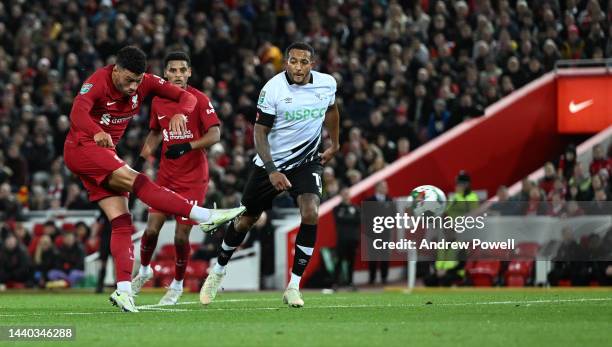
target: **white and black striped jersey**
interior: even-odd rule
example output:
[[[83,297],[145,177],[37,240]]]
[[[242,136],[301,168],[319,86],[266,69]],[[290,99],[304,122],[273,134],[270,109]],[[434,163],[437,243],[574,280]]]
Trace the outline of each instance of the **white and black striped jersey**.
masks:
[[[260,92],[257,105],[258,113],[256,122],[271,127],[268,137],[272,158],[277,168],[281,171],[288,170],[318,159],[321,140],[322,127],[328,107],[335,104],[336,82],[332,75],[311,71],[309,83],[302,85],[292,83],[285,72],[281,72],[268,81]],[[263,167],[263,162],[257,154],[253,160],[257,166]]]

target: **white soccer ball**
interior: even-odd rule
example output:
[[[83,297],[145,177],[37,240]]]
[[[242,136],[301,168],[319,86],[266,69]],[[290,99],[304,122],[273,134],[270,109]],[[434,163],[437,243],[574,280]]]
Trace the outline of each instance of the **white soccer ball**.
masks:
[[[435,186],[431,185],[423,185],[413,189],[410,195],[412,210],[415,216],[424,215],[430,215],[439,216],[443,214],[446,208],[446,196],[442,190]]]

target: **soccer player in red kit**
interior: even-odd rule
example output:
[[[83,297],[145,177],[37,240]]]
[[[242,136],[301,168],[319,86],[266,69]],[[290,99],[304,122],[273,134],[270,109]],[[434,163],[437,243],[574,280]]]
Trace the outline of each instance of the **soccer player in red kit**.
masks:
[[[164,59],[164,77],[171,83],[189,92],[197,98],[196,106],[193,112],[185,113],[187,129],[183,135],[171,134],[169,116],[180,112],[180,104],[167,99],[155,97],[152,102],[150,116],[150,130],[138,160],[140,164],[153,153],[163,139],[162,152],[156,183],[177,192],[195,205],[203,204],[208,184],[208,164],[204,149],[220,141],[219,120],[209,99],[205,94],[186,84],[191,75],[191,60],[185,52],[171,52]],[[183,281],[190,253],[189,236],[192,227],[195,223],[187,218],[176,216],[175,242],[175,277],[159,304],[166,305],[176,304],[183,293]],[[166,213],[150,208],[147,226],[141,241],[140,255],[141,263],[139,272],[132,282],[132,292],[137,294],[145,283],[153,277],[153,271],[150,265],[151,258],[156,247],[159,233],[166,219]]]
[[[71,126],[64,145],[64,159],[67,167],[80,178],[88,192],[90,201],[97,202],[112,224],[111,249],[116,269],[117,289],[111,294],[110,301],[126,312],[138,312],[134,303],[131,285],[131,276],[134,256],[131,236],[133,228],[127,197],[130,191],[147,205],[166,213],[190,218],[199,223],[202,230],[207,232],[243,213],[243,208],[224,210],[211,210],[190,204],[188,200],[173,192],[154,183],[145,175],[133,170],[117,156],[115,149],[131,118],[139,113],[141,102],[149,95],[155,95],[178,102],[180,112],[169,116],[171,133],[181,135],[186,131],[186,118],[184,114],[192,112],[198,100],[188,92],[156,76],[145,73],[146,55],[138,47],[128,46],[118,51],[115,64],[99,69],[86,80],[74,100],[70,116]]]

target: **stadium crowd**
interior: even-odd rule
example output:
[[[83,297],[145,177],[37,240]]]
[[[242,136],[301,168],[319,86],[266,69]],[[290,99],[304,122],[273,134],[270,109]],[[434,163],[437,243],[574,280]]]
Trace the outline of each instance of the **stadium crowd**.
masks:
[[[205,92],[211,99],[222,122],[221,142],[208,150],[211,176],[207,205],[232,206],[239,202],[253,148],[253,121],[258,93],[263,84],[282,69],[283,50],[293,41],[302,40],[312,44],[318,53],[317,69],[331,74],[338,80],[337,102],[342,113],[341,153],[324,171],[324,199],[336,195],[342,187],[355,183],[464,120],[482,115],[487,106],[554,68],[557,59],[599,58],[612,56],[611,3],[593,0],[543,1],[415,1],[357,0],[335,1],[248,0],[172,1],[163,0],[113,1],[82,1],[70,0],[30,1],[2,0],[0,10],[0,219],[21,221],[24,210],[73,209],[93,209],[82,188],[62,162],[63,142],[68,131],[71,103],[83,81],[94,70],[114,61],[113,53],[127,44],[139,45],[149,56],[150,72],[163,75],[162,57],[171,50],[186,50],[193,60],[193,75],[189,83]],[[133,122],[117,152],[129,163],[137,156],[147,131],[148,111],[146,106]],[[2,244],[11,245],[9,234],[18,234],[14,223],[3,224]],[[145,169],[153,176],[156,166],[152,159]],[[566,192],[574,192],[571,181]],[[579,191],[586,183],[577,181]]]

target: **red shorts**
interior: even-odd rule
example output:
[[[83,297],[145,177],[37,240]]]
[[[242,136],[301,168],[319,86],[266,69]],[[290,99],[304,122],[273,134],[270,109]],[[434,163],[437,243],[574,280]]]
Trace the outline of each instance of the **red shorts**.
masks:
[[[208,186],[208,182],[199,182],[189,186],[185,185],[180,186],[159,177],[155,181],[156,184],[169,189],[180,195],[189,201],[191,205],[203,206]],[[199,224],[187,218],[179,216],[174,216],[178,224],[191,225],[196,225]],[[162,212],[149,207],[149,213],[164,213]]]
[[[100,147],[94,144],[76,144],[70,140],[66,140],[64,148],[64,161],[69,170],[79,177],[88,193],[90,202],[95,202],[107,197],[116,196],[122,196],[126,197],[130,194],[127,192],[119,192],[111,190],[103,186],[104,182],[111,173],[125,165],[124,161],[120,159],[114,149]]]

